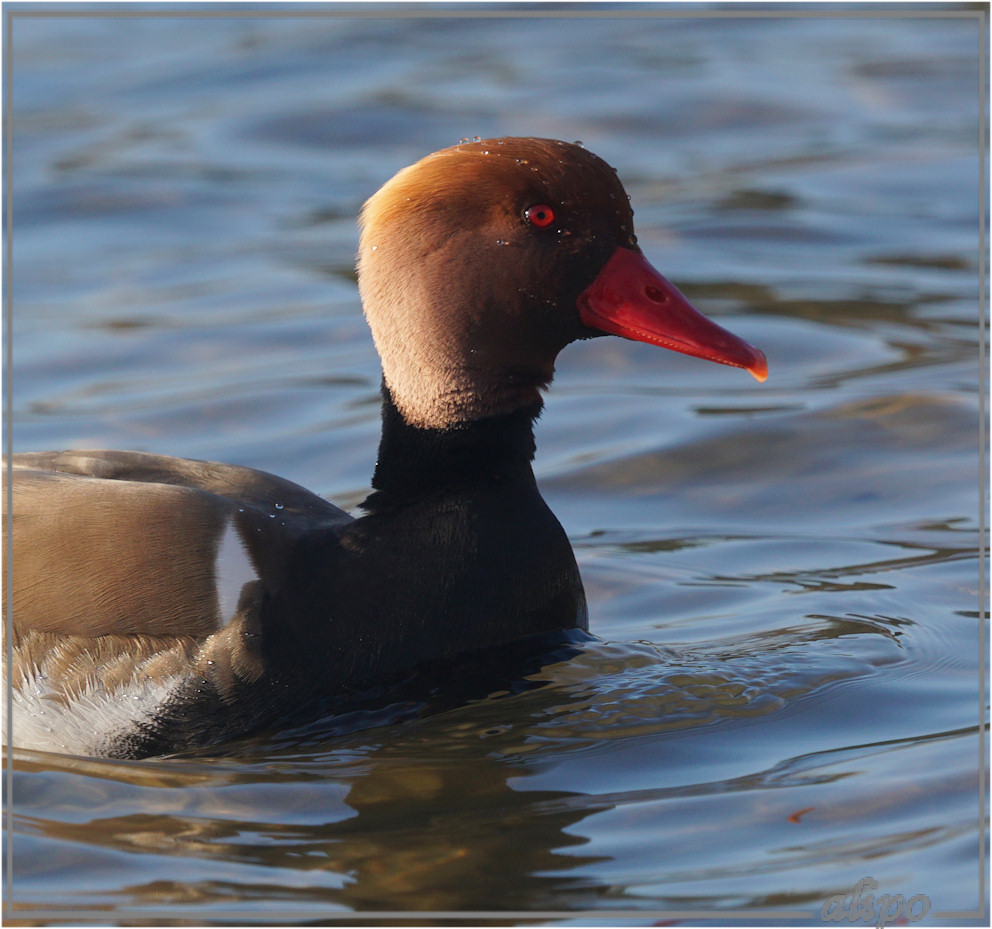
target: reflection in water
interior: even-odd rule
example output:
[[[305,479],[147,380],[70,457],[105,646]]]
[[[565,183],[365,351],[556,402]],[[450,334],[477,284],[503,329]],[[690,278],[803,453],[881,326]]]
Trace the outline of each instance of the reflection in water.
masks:
[[[560,791],[516,792],[506,784],[515,767],[502,760],[476,757],[470,765],[431,765],[425,758],[404,764],[391,757],[380,763],[372,752],[357,771],[331,767],[337,783],[350,787],[344,801],[333,797],[323,802],[313,791],[305,821],[277,825],[199,794],[200,814],[132,814],[72,822],[18,816],[18,829],[70,843],[134,854],[165,855],[179,851],[185,862],[176,878],[121,887],[121,905],[166,907],[197,902],[223,903],[233,892],[228,880],[198,876],[188,862],[199,857],[212,863],[204,870],[217,874],[219,861],[249,866],[244,873],[257,876],[247,886],[238,881],[237,900],[289,900],[305,887],[304,901],[311,906],[322,903],[359,909],[433,910],[488,909],[496,899],[507,909],[542,909],[552,904],[554,894],[580,882],[567,874],[598,859],[557,850],[586,845],[588,840],[563,832],[590,812],[570,807],[568,794]],[[257,814],[268,815],[266,796],[284,806],[286,790],[265,780],[253,784]],[[202,789],[189,785],[184,789],[193,794]]]
[[[567,894],[574,906],[594,906],[598,890],[584,887],[583,879],[569,874],[604,859],[581,852],[587,838],[566,833],[566,829],[592,812],[583,804],[571,804],[582,795],[558,791],[520,792],[509,787],[508,779],[527,773],[501,758],[475,755],[470,765],[444,766],[389,764],[354,782],[346,801],[359,815],[335,830],[336,847],[327,849],[329,865],[352,875],[354,881],[342,891],[341,900],[358,909],[373,909],[388,901],[389,909],[484,910],[499,901],[498,909],[521,910],[553,909],[559,894]],[[609,808],[608,802],[594,807]]]
[[[358,765],[335,765],[329,759],[322,775],[349,789],[342,801],[335,788],[323,799],[318,791],[308,791],[309,803],[296,822],[279,824],[251,817],[249,809],[224,803],[224,786],[196,787],[197,764],[183,763],[193,782],[181,787],[182,777],[168,792],[184,791],[195,810],[156,814],[135,812],[75,821],[18,814],[17,831],[111,852],[159,856],[179,852],[184,862],[175,878],[124,886],[114,895],[122,905],[165,907],[196,903],[222,903],[233,898],[230,880],[198,874],[191,860],[204,858],[206,873],[223,873],[220,862],[249,866],[243,873],[254,876],[248,885],[237,882],[236,900],[300,900],[303,904],[368,909],[454,910],[499,908],[527,910],[554,907],[555,894],[575,889],[575,905],[583,905],[582,880],[568,875],[600,859],[580,853],[587,840],[564,831],[592,811],[585,803],[573,808],[570,793],[559,791],[521,792],[510,788],[508,779],[527,772],[508,760],[483,754],[440,765],[427,758],[398,759],[389,750],[381,760],[373,749]],[[242,775],[237,779],[252,796],[256,814],[268,816],[271,802],[283,807],[295,785]],[[18,883],[28,882],[45,864],[31,855],[19,856]],[[163,801],[147,786],[145,805],[152,809]]]

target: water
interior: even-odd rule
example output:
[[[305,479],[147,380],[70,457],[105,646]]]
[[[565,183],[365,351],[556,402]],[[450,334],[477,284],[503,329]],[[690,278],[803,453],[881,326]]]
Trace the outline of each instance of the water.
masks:
[[[355,216],[363,200],[401,166],[464,137],[530,133],[578,140],[616,166],[632,197],[643,251],[705,311],[768,353],[769,381],[617,339],[578,344],[565,352],[538,431],[538,479],[573,541],[587,588],[594,642],[534,675],[532,688],[424,716],[415,704],[177,759],[121,764],[18,751],[13,779],[8,913],[63,922],[336,920],[354,912],[513,912],[521,922],[672,922],[820,924],[823,905],[870,876],[881,894],[927,898],[926,923],[985,924],[980,726],[979,399],[979,22],[966,6],[926,17],[703,17],[508,18],[287,16],[14,18],[13,447],[120,447],[230,461],[277,472],[351,508],[366,494],[378,437],[378,366],[354,287]]]

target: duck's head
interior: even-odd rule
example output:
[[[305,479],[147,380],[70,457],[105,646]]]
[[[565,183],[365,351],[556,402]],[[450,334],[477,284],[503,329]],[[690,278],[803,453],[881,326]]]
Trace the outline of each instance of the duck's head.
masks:
[[[570,341],[610,333],[745,369],[762,381],[768,372],[763,354],[696,312],[677,289],[649,265],[636,244],[631,203],[613,168],[579,145],[544,139],[506,138],[463,143],[430,155],[398,173],[365,204],[358,264],[360,294],[382,363],[385,382],[400,413],[412,425],[441,428],[539,403],[539,392],[552,380],[556,355]]]

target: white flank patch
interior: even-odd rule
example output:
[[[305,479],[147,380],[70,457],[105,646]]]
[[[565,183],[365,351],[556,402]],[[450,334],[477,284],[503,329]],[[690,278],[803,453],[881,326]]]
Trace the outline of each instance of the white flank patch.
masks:
[[[234,616],[242,587],[247,583],[258,579],[258,574],[253,564],[232,516],[228,520],[224,531],[219,541],[215,563],[215,581],[219,614],[218,619],[220,626],[226,625]]]
[[[181,675],[157,680],[142,676],[131,680],[126,686],[109,691],[99,682],[91,681],[80,696],[65,703],[51,686],[44,672],[40,671],[12,693],[13,745],[34,750],[76,755],[100,756],[108,754],[119,740],[134,730],[137,723],[151,721],[182,679]],[[4,706],[3,719],[3,743],[10,745],[7,731],[7,714]]]

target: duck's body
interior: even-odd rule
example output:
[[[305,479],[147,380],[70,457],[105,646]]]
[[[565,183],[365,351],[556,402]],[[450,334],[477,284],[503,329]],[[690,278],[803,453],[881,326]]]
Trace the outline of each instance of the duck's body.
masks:
[[[137,453],[104,451],[15,456],[13,557],[16,572],[43,578],[59,573],[72,574],[74,590],[15,586],[12,616],[15,633],[15,740],[35,748],[83,754],[141,756],[206,745],[252,730],[328,693],[357,693],[415,667],[547,632],[586,625],[585,601],[574,557],[562,527],[541,498],[530,465],[532,410],[507,414],[455,431],[409,427],[394,411],[385,418],[384,439],[395,474],[377,473],[365,516],[356,519],[321,498],[276,476],[247,468]],[[99,532],[99,513],[113,514],[119,536],[108,538]],[[184,559],[177,558],[176,532],[182,532]],[[74,634],[83,618],[90,619],[85,635]]]
[[[138,757],[213,744],[262,727],[321,698],[358,692],[419,667],[558,630],[586,627],[582,584],[566,535],[538,492],[532,469],[533,425],[558,352],[567,342],[611,331],[765,373],[761,355],[706,321],[684,320],[684,299],[645,263],[635,246],[628,202],[615,175],[596,156],[560,142],[507,139],[441,151],[396,176],[366,207],[359,269],[363,301],[384,364],[383,436],[371,494],[357,519],[297,485],[253,469],[129,452],[80,452],[14,456],[11,550],[14,582],[7,634],[13,635],[14,745],[72,753]],[[644,320],[662,304],[676,315],[664,328]],[[633,300],[625,291],[639,274],[644,277]]]

